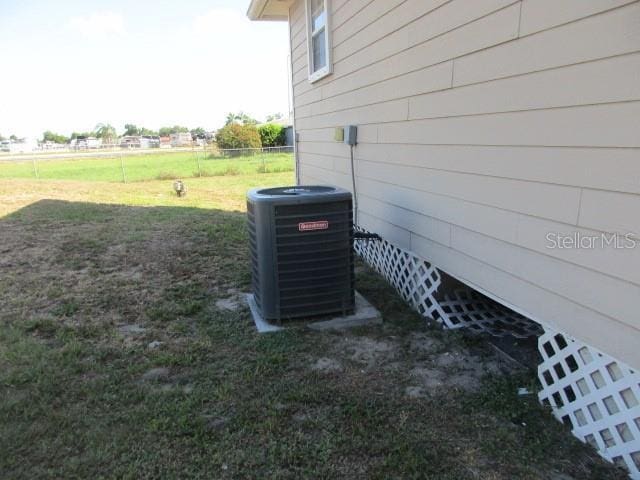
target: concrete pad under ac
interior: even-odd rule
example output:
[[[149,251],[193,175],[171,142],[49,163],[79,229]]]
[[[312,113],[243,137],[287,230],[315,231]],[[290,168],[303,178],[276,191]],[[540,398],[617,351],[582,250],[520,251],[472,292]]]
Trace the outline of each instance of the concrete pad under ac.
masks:
[[[362,326],[377,325],[382,323],[382,317],[379,311],[359,293],[355,291],[355,312],[347,316],[340,316],[324,320],[314,321],[307,324],[308,328],[319,331],[332,330],[339,330]],[[259,333],[265,333],[281,331],[287,327],[270,323],[264,319],[260,313],[255,301],[253,294],[247,294],[246,297],[256,328]]]

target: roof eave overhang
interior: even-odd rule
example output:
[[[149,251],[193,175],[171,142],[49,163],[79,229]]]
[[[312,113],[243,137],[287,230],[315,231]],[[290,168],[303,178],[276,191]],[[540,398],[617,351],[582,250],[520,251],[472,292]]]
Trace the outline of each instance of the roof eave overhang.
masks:
[[[288,10],[293,0],[251,0],[247,13],[250,20],[255,21],[288,21]]]

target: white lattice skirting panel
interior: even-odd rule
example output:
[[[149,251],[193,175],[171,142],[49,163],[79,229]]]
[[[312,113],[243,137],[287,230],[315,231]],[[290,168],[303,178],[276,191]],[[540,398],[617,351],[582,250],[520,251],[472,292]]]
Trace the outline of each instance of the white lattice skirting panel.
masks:
[[[441,283],[441,277],[436,268],[412,254],[397,247],[385,241],[377,241],[363,240],[355,242],[355,251],[370,265],[393,285],[403,298],[411,304],[422,315],[437,319],[439,316],[437,303],[435,299],[436,292]]]
[[[621,362],[568,336],[545,328],[545,332],[539,339],[539,349],[544,361],[540,364],[538,372],[543,388],[539,395],[541,401],[552,406],[553,412],[557,418],[570,425],[575,436],[596,448],[605,458],[627,469],[633,479],[640,480],[640,374]]]
[[[390,282],[407,302],[423,316],[435,319],[449,329],[454,329],[466,327],[477,332],[485,332],[495,336],[512,335],[518,337],[529,337],[543,333],[537,324],[476,292],[469,290],[459,290],[448,292],[441,291],[442,277],[437,268],[421,258],[386,241],[361,240],[355,242],[355,250],[363,259]]]
[[[538,324],[515,312],[470,289],[466,290],[456,290],[452,292],[443,292],[442,296],[438,301],[440,312],[449,328],[467,327],[474,331],[488,333],[494,336],[502,336],[509,335],[520,338],[526,338],[542,334],[542,329]]]
[[[402,297],[423,315],[437,320],[447,328],[454,329],[464,327],[498,336],[508,334],[520,337],[539,336],[539,349],[544,360],[539,366],[538,373],[543,387],[538,396],[542,402],[551,406],[555,416],[572,427],[575,436],[593,446],[607,459],[627,469],[634,480],[640,480],[640,374],[624,364],[566,335],[545,328],[472,290],[438,291],[443,283],[443,277],[436,267],[413,254],[384,241],[356,241],[355,251],[395,287]]]

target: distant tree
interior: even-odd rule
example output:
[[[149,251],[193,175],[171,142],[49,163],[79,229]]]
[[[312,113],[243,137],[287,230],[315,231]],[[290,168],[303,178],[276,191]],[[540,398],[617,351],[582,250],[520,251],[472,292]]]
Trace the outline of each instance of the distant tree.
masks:
[[[108,124],[104,124],[100,123],[101,124],[96,125],[95,132],[97,138],[101,138],[104,142],[110,144],[115,142],[117,138],[117,134],[116,130],[112,125]]]
[[[268,123],[273,122],[277,120],[282,120],[283,118],[283,114],[279,112],[267,116],[266,118],[266,122]]]
[[[129,136],[135,136],[140,135],[141,128],[140,130],[136,125],[132,124],[125,124],[124,129],[124,134],[122,135]]]
[[[59,144],[63,144],[68,143],[69,139],[65,136],[64,135],[56,134],[50,131],[45,131],[43,134],[43,141],[46,142],[48,141]]]
[[[219,148],[226,149],[249,148],[259,148],[262,146],[260,136],[255,125],[242,125],[238,123],[230,123],[218,131],[216,135],[216,140]]]
[[[247,114],[241,111],[237,113],[229,113],[226,118],[225,125],[229,125],[233,123],[238,123],[244,125],[255,125],[259,122]]]
[[[94,136],[94,133],[92,132],[72,132],[71,137],[70,137],[72,140],[77,138],[80,137],[89,137]]]
[[[181,126],[177,125],[175,125],[171,127],[163,127],[159,129],[159,135],[162,136],[167,136],[171,134],[180,133],[186,133],[190,130],[186,127]]]
[[[0,133],[0,141],[4,141],[5,140],[5,136],[4,138]]]
[[[17,141],[19,140],[17,136],[15,134],[11,134],[13,135],[10,135],[9,139],[12,141]]]
[[[205,138],[207,133],[204,128],[200,127],[199,127],[192,129],[190,132],[192,136],[192,138]]]
[[[140,135],[149,136],[157,136],[158,134],[158,132],[150,129],[144,128],[142,128],[138,131],[140,131]]]
[[[262,147],[270,147],[281,146],[285,144],[285,130],[283,126],[278,124],[271,123],[267,123],[258,127],[258,131],[261,139]]]

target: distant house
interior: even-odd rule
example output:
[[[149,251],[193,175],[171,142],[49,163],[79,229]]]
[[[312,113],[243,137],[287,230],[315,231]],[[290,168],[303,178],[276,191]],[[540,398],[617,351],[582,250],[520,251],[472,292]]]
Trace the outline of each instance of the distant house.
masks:
[[[453,292],[443,297],[450,283],[478,292],[539,325],[541,397],[581,440],[594,444],[609,460],[626,464],[635,479],[640,479],[640,145],[640,1],[549,0],[399,1],[381,0],[251,0],[248,15],[253,20],[288,20],[299,183],[332,184],[357,191],[357,227],[380,234],[385,241],[359,245],[369,262],[385,275],[417,310],[448,325],[446,319],[482,327],[471,314],[456,315],[456,308],[468,307]],[[344,126],[357,126],[357,145],[344,144]]]
[[[160,136],[159,139],[159,144],[160,148],[171,148],[171,137],[169,136]]]
[[[94,137],[88,136],[78,136],[78,137],[70,141],[70,147],[74,149],[80,150],[87,149],[96,149],[101,147],[102,143],[102,139]]]
[[[146,135],[142,136],[137,135],[121,136],[120,143],[121,148],[159,148],[161,145],[160,137],[156,136],[150,136]]]
[[[39,149],[38,142],[32,139],[27,138],[23,138],[16,141],[8,140],[3,140],[0,144],[0,151],[8,152],[13,153],[27,153],[36,151]]]
[[[192,141],[198,146],[204,146],[211,142],[215,136],[215,132],[204,132],[203,134],[193,135],[192,136]]]
[[[181,132],[179,133],[174,133],[170,134],[170,140],[171,146],[176,147],[187,146],[191,146],[192,142],[192,135],[188,132]]]
[[[159,148],[160,146],[160,136],[146,135],[141,137],[140,142],[141,148]]]
[[[0,142],[0,151],[14,153],[27,153],[32,152],[38,150],[38,145],[35,141],[28,139],[21,139],[17,141],[8,140],[4,140]]]
[[[140,139],[141,137],[137,135],[125,135],[120,138],[120,146],[123,148],[140,148]]]

